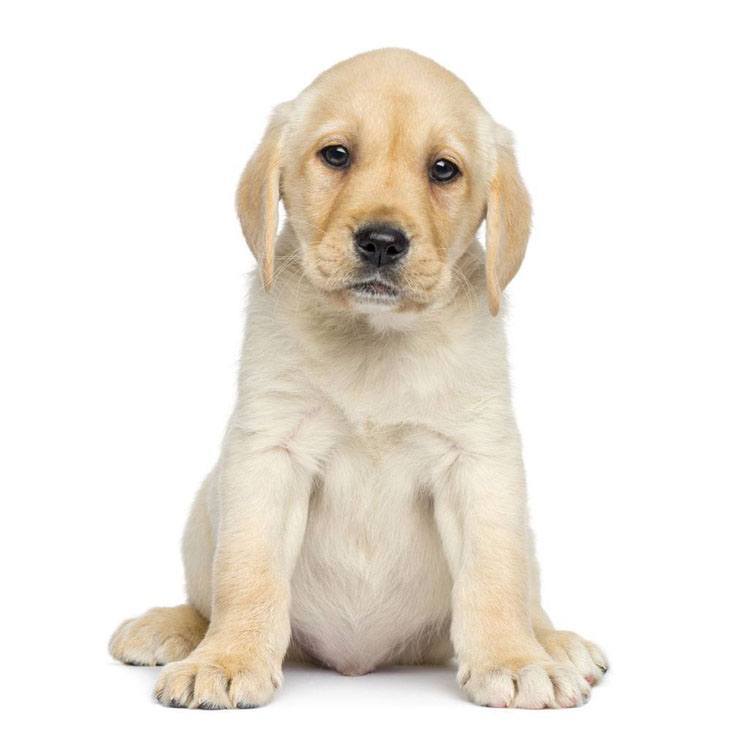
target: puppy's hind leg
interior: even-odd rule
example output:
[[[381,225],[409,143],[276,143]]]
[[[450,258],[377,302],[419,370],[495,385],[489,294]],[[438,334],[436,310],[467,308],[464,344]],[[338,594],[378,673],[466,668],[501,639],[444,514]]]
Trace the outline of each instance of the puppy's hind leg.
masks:
[[[176,607],[154,608],[137,618],[125,621],[114,633],[109,644],[109,651],[114,658],[124,663],[132,665],[162,665],[186,658],[200,643],[208,627],[208,622],[191,605],[181,605]]]

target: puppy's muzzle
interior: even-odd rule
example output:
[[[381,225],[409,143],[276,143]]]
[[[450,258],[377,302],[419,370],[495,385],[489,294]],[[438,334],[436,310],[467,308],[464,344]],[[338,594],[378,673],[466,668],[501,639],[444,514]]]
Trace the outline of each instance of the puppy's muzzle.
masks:
[[[374,268],[379,268],[393,265],[407,253],[410,243],[406,233],[398,228],[385,224],[374,224],[359,229],[354,236],[354,244],[356,252],[363,262]]]

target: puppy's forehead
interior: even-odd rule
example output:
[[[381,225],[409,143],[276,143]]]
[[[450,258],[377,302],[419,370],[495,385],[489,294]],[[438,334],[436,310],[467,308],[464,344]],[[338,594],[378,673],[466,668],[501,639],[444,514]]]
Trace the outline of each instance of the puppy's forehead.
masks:
[[[342,127],[351,129],[353,134],[384,135],[407,129],[411,139],[456,135],[470,137],[486,116],[484,109],[463,81],[431,60],[409,51],[397,49],[386,49],[360,55],[336,65],[319,76],[296,100],[301,126],[312,132],[340,131]]]

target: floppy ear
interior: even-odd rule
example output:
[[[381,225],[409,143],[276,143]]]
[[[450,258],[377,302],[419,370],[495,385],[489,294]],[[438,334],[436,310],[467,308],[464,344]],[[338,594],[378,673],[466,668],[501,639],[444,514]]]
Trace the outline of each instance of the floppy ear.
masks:
[[[265,289],[270,289],[273,279],[274,250],[277,233],[278,217],[278,205],[280,197],[280,173],[282,154],[281,148],[288,104],[283,104],[276,107],[262,140],[246,167],[240,180],[236,195],[236,208],[245,238],[258,263],[260,276]]]
[[[509,134],[500,127],[495,171],[489,183],[486,219],[486,275],[489,310],[495,317],[499,311],[502,292],[518,271],[524,256],[530,232],[531,220],[531,206],[528,194],[518,170]]]

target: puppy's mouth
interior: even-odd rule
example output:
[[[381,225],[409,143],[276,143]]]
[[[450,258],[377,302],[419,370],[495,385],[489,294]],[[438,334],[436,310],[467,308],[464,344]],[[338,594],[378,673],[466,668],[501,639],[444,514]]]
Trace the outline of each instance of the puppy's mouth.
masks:
[[[402,295],[401,291],[396,287],[379,279],[370,279],[353,284],[348,289],[357,299],[363,302],[391,304],[400,299]]]

